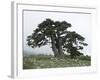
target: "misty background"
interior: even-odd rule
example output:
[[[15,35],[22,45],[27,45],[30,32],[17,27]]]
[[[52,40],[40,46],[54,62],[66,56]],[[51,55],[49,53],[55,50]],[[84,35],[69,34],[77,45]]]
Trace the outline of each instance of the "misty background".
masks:
[[[85,54],[83,55],[91,55],[91,14],[77,13],[64,13],[52,12],[32,11],[24,11],[23,18],[24,22],[23,20],[23,53],[26,54],[30,55],[31,54],[53,54],[51,47],[50,49],[51,45],[41,46],[43,47],[37,48],[39,47],[35,48],[32,48],[27,45],[27,40],[26,42],[27,36],[28,36],[32,34],[33,33],[33,29],[34,30],[37,28],[38,24],[39,24],[45,20],[47,18],[49,18],[55,21],[65,21],[69,23],[71,23],[72,27],[67,30],[74,31],[75,31],[80,34],[84,37],[85,37],[85,42],[88,43],[88,46],[84,47],[85,48],[81,51]]]

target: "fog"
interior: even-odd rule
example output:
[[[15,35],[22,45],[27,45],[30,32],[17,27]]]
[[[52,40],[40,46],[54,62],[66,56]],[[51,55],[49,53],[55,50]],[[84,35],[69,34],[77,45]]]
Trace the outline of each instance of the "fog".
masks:
[[[36,29],[38,24],[45,20],[47,18],[49,18],[55,21],[68,21],[66,22],[71,23],[72,27],[67,30],[75,31],[80,34],[84,37],[85,37],[85,42],[88,43],[88,46],[84,47],[85,48],[81,51],[86,55],[91,55],[91,14],[74,13],[63,13],[51,12],[47,12],[31,11],[24,11],[23,18],[24,16],[23,30],[24,28],[23,33],[23,45],[24,43],[23,47],[24,55],[25,53],[30,54],[53,54],[52,49],[50,47],[52,46],[48,45],[38,48],[32,48],[27,45],[27,40],[26,42],[27,36],[28,36],[32,34],[33,30],[35,30]]]

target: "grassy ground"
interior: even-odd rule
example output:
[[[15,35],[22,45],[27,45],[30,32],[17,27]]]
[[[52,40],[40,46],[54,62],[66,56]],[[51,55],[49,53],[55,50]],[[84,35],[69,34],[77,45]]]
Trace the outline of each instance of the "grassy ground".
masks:
[[[73,67],[86,66],[90,66],[91,64],[91,60],[89,56],[84,56],[78,57],[74,59],[72,59],[68,56],[64,56],[66,57],[63,59],[59,59],[54,57],[50,55],[30,55],[32,56],[27,56],[25,57],[24,55],[23,60],[23,69],[33,69],[48,68],[52,68],[67,67]]]

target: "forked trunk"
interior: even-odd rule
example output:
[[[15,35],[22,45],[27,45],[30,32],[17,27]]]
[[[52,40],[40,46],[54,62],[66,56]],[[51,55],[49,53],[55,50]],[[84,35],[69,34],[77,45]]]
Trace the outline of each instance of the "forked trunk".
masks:
[[[54,51],[54,56],[57,57],[58,57],[58,51],[55,44],[55,38],[52,34],[51,36],[52,46],[53,53]]]
[[[58,47],[59,57],[62,58],[64,57],[64,55],[61,43],[62,43],[62,40],[59,36],[58,41]]]
[[[59,30],[57,33],[58,39],[57,38],[58,49],[59,57],[62,58],[64,57],[64,55],[62,47],[62,38],[60,36]]]

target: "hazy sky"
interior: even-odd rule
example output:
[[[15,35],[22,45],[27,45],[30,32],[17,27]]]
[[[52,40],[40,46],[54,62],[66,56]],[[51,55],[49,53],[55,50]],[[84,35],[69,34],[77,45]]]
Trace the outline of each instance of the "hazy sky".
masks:
[[[62,13],[52,12],[48,12],[32,11],[24,11],[24,16],[23,14],[24,18],[24,25],[23,23],[24,27],[24,31],[23,35],[25,36],[23,36],[24,40],[23,38],[24,42],[23,40],[24,44],[24,52],[30,54],[35,54],[33,53],[38,54],[53,54],[52,49],[51,50],[50,45],[48,45],[38,48],[32,48],[27,45],[25,44],[27,44],[26,39],[28,35],[32,34],[33,30],[35,30],[36,29],[38,24],[45,20],[47,18],[49,18],[55,21],[68,21],[66,22],[71,23],[72,27],[68,30],[75,31],[80,34],[84,37],[85,37],[85,42],[89,43],[88,44],[88,46],[83,48],[85,49],[81,52],[84,52],[86,54],[91,55],[91,16],[90,14],[74,13]]]

